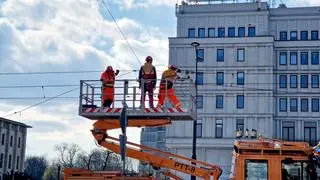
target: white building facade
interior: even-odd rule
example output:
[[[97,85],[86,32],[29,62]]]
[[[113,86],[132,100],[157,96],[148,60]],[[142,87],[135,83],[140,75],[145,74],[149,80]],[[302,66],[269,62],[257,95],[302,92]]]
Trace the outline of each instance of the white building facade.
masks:
[[[24,164],[26,145],[27,132],[27,128],[31,128],[32,127],[25,124],[14,121],[8,119],[0,118],[0,180],[3,178],[3,174],[7,173],[11,173],[11,171],[16,172],[23,172],[24,168]]]
[[[197,50],[198,58],[198,96],[197,151],[197,160],[220,165],[224,171],[222,179],[227,179],[229,175],[233,145],[236,130],[256,129],[263,136],[289,140],[308,141],[315,144],[320,135],[319,88],[319,78],[320,70],[319,62],[320,42],[319,38],[320,24],[320,7],[290,8],[283,6],[276,8],[269,8],[267,2],[260,3],[204,4],[192,4],[184,3],[176,7],[177,25],[177,37],[169,38],[169,64],[174,64],[195,78],[195,68],[196,64],[195,51],[191,43],[197,41],[200,45]],[[174,153],[190,157],[192,153],[192,143],[193,121],[178,121],[167,127],[166,140],[166,145]],[[185,179],[190,179],[189,175],[178,174]]]

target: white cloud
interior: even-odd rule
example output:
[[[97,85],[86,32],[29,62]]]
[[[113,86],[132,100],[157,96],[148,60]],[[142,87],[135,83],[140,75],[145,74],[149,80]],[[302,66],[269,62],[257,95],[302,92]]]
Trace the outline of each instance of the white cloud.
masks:
[[[289,7],[299,7],[314,6],[320,6],[320,1],[318,0],[288,0],[283,2]]]
[[[124,43],[123,38],[113,22],[104,19],[99,10],[99,6],[95,0],[72,0],[66,1],[58,0],[48,1],[42,0],[38,1],[20,0],[7,0],[1,7],[1,11],[3,15],[0,21],[0,37],[7,36],[0,42],[4,48],[0,48],[0,54],[4,55],[1,63],[4,64],[3,69],[7,69],[11,68],[18,71],[39,69],[41,64],[55,64],[62,65],[79,61],[86,61],[92,59],[100,61],[104,64],[114,64],[119,67],[125,64],[130,60],[130,65],[137,67],[137,62],[132,58],[135,58],[132,52],[128,52],[125,61],[121,63],[112,57],[117,57],[116,53],[123,53],[116,51],[107,51],[113,47],[120,43],[123,47],[128,46]],[[135,21],[125,17],[118,20],[118,25],[125,34],[130,42],[136,42],[143,45],[148,49],[152,48],[145,45],[151,40],[161,40],[167,38],[159,33],[153,33],[151,37],[147,35],[149,29],[155,30],[157,28],[146,27]],[[134,48],[137,52],[138,56],[144,56],[145,53],[140,53],[138,48]],[[103,46],[103,49],[95,46]]]
[[[112,0],[114,3],[120,5],[120,7],[124,9],[141,8],[147,8],[161,6],[165,6],[172,7],[178,2],[175,0]]]

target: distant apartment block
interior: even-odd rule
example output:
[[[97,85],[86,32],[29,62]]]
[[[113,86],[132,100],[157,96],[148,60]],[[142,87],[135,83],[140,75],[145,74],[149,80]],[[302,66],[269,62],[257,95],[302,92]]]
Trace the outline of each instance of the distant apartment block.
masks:
[[[25,157],[26,144],[27,132],[27,128],[31,128],[32,127],[25,124],[14,121],[8,119],[0,118],[0,179],[2,179],[4,174],[13,170],[14,172],[18,171],[19,172],[23,171],[24,169],[23,165]]]
[[[319,62],[320,42],[319,38],[320,24],[320,7],[303,7],[291,8],[281,5],[277,8],[270,8],[266,2],[210,4],[210,0],[199,3],[189,1],[176,6],[177,28],[177,36],[169,38],[169,64],[174,64],[183,70],[188,71],[193,79],[196,75],[199,92],[197,104],[198,109],[197,130],[197,160],[220,165],[224,171],[222,179],[228,179],[230,170],[233,143],[235,139],[236,130],[255,129],[264,136],[268,137],[294,141],[306,141],[313,145],[317,143],[320,138],[320,118],[319,105],[320,93],[319,84],[320,66]],[[193,121],[178,121],[167,127],[166,136],[166,144],[173,152],[191,158]],[[190,44],[195,41],[201,44],[196,52],[199,58],[197,62],[194,48]],[[189,179],[189,175],[178,174],[185,179]],[[198,73],[195,74],[195,64],[198,63]]]

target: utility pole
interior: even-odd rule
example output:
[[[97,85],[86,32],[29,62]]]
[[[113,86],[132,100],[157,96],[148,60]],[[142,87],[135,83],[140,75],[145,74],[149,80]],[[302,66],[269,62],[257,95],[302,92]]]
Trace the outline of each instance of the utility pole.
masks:
[[[197,42],[193,42],[192,41],[191,46],[193,46],[195,50],[195,54],[196,58],[195,57],[196,63],[196,67],[195,82],[196,96],[196,100],[195,115],[196,119],[193,122],[193,134],[192,151],[192,159],[196,160],[197,159],[196,154],[196,143],[197,127],[197,106],[198,90],[197,86],[198,82],[197,83],[198,63],[198,55],[197,50],[200,45],[201,44]],[[195,176],[191,176],[191,180],[196,180],[196,178]]]

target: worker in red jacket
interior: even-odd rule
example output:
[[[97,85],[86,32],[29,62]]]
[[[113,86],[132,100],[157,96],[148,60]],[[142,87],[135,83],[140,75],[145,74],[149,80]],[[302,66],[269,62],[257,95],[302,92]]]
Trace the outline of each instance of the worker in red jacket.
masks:
[[[108,66],[104,72],[101,75],[100,81],[102,81],[102,101],[103,107],[110,107],[114,100],[114,91],[115,77],[119,74],[119,70],[115,70],[117,71],[115,73],[112,67],[113,66]]]
[[[146,61],[144,65],[142,66],[141,67],[139,73],[139,86],[141,89],[141,107],[144,107],[146,92],[148,92],[149,100],[149,107],[152,108],[154,107],[153,100],[154,88],[155,90],[157,80],[156,69],[152,64],[153,59],[151,56],[147,56],[145,60]]]

